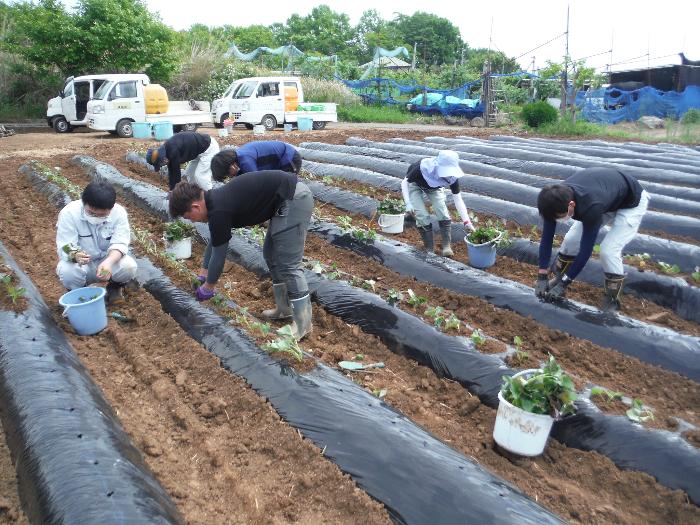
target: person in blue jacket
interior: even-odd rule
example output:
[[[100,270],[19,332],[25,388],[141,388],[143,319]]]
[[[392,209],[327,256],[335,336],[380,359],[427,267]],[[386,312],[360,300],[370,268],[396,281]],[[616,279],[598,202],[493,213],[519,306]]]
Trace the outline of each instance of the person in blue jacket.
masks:
[[[605,274],[604,287],[603,309],[607,311],[618,311],[625,277],[621,254],[624,247],[636,234],[648,206],[649,196],[636,179],[623,171],[610,168],[590,168],[579,171],[559,184],[545,186],[539,194],[537,205],[544,222],[539,251],[539,271],[535,289],[538,297],[556,300],[564,297],[568,286],[574,280],[590,258],[601,227],[609,224],[610,228],[600,245],[600,260]],[[573,224],[565,236],[553,267],[554,277],[549,279],[549,265],[556,222],[573,219]]]
[[[253,141],[237,148],[225,148],[214,156],[211,163],[212,176],[214,180],[222,182],[228,178],[254,171],[273,170],[279,170],[298,174],[301,168],[302,159],[299,153],[292,145],[279,141]]]

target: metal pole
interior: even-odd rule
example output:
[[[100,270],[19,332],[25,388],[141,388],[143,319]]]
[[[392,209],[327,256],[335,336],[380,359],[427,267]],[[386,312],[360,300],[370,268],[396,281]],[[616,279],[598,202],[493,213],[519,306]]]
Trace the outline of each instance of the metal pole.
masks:
[[[570,5],[567,5],[567,11],[566,36],[566,46],[564,66],[563,79],[563,91],[561,111],[563,117],[565,115],[567,107],[568,76],[568,67],[569,45],[569,15]]]

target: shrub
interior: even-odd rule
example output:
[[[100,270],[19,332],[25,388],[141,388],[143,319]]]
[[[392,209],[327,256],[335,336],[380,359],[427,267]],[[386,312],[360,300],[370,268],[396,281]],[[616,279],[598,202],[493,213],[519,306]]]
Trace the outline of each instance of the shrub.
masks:
[[[542,101],[536,102],[524,105],[522,109],[522,117],[529,127],[538,127],[544,124],[556,122],[558,117],[558,113],[556,109],[546,102]]]
[[[579,118],[574,122],[571,117],[567,116],[551,123],[544,124],[539,127],[539,131],[544,134],[566,136],[576,136],[601,135],[606,132],[603,126],[586,121]]]
[[[681,123],[685,125],[696,124],[700,123],[700,109],[692,108],[685,113],[681,119]]]
[[[340,105],[337,109],[339,120],[349,122],[372,122],[395,123],[406,123],[415,120],[405,109],[394,106],[385,106],[354,104]]]
[[[342,83],[335,80],[326,80],[309,77],[302,77],[301,81],[304,93],[304,99],[313,102],[329,102],[341,105],[356,104],[360,102],[360,98]]]

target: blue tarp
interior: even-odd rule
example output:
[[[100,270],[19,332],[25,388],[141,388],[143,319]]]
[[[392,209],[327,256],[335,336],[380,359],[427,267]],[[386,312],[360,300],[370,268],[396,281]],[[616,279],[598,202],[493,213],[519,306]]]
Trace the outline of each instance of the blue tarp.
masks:
[[[682,92],[670,91],[664,92],[651,87],[645,87],[627,92],[616,88],[605,88],[588,91],[584,94],[577,94],[576,102],[581,108],[583,119],[593,122],[612,124],[624,121],[635,121],[644,116],[654,116],[662,118],[681,118],[684,113],[693,108],[700,108],[700,86],[689,86]]]

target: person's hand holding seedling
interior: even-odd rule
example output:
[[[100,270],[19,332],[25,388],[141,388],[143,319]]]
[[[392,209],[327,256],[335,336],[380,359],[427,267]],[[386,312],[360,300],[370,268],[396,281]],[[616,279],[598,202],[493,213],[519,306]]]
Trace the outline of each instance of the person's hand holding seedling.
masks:
[[[111,277],[112,273],[111,269],[111,265],[107,261],[103,261],[97,268],[96,275],[97,279],[101,281],[108,281]]]
[[[80,265],[85,265],[90,263],[91,259],[90,255],[83,251],[76,251],[73,256],[75,262],[79,264]]]

